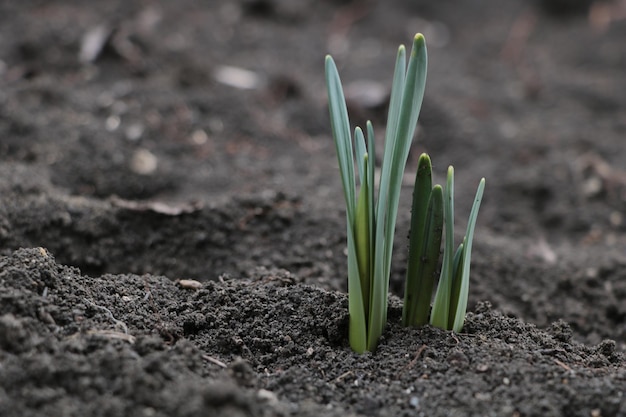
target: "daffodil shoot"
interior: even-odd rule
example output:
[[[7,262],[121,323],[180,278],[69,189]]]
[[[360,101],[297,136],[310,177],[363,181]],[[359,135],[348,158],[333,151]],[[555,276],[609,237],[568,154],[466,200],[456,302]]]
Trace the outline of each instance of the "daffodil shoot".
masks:
[[[374,350],[387,322],[388,293],[393,245],[402,181],[424,95],[427,69],[427,52],[424,36],[418,33],[414,38],[408,64],[404,45],[399,47],[395,64],[379,179],[375,181],[375,134],[371,122],[367,121],[365,132],[358,126],[352,131],[339,75],[332,57],[326,56],[325,68],[331,126],[337,154],[346,207],[349,315],[349,339],[352,349],[360,353]],[[467,304],[469,269],[473,232],[484,184],[481,180],[465,238],[454,255],[450,248],[453,243],[453,169],[449,169],[446,189],[432,183],[432,166],[429,156],[424,154],[419,159],[414,190],[403,319],[404,325],[422,325],[430,322],[434,325],[459,331],[462,326]],[[430,303],[438,269],[444,226],[445,232],[443,264],[433,314],[430,314]]]

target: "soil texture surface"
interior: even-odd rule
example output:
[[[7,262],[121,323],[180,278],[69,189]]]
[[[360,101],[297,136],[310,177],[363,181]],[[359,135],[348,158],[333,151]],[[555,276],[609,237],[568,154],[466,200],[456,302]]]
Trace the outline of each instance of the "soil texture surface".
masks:
[[[622,0],[475,0],[463,2],[354,0],[68,1],[0,1],[0,416],[564,416],[599,417],[626,416],[626,2]],[[358,355],[348,345],[346,241],[344,202],[329,121],[324,81],[324,55],[333,54],[343,80],[353,125],[372,120],[381,149],[395,54],[399,44],[409,44],[417,31],[425,34],[429,55],[427,90],[402,189],[390,285],[389,323],[375,352]],[[442,183],[448,165],[455,165],[456,231],[464,230],[477,183],[485,176],[487,184],[475,235],[468,317],[461,333],[400,326],[412,187],[418,156],[425,151],[432,157],[436,182]]]

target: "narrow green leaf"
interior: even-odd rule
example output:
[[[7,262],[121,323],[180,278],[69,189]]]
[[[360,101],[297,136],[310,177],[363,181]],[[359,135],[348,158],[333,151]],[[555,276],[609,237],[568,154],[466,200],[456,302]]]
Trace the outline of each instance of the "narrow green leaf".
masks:
[[[447,330],[453,329],[456,313],[459,303],[463,271],[463,258],[464,254],[465,238],[461,244],[460,244],[455,253],[453,264],[453,268],[451,285],[450,308],[448,319],[448,324],[446,328]]]
[[[398,121],[397,142],[396,149],[402,160],[406,160],[409,152],[416,127],[424,96],[427,72],[427,54],[424,36],[418,33],[414,38],[414,40],[408,67],[404,92],[402,99],[401,110]],[[400,170],[404,172],[404,164]]]
[[[364,165],[364,155],[368,153],[368,150],[365,143],[365,140],[362,129],[356,126],[354,135],[355,141],[355,148],[357,164],[359,176],[359,180],[361,184],[364,182],[364,172],[365,174]]]
[[[384,273],[385,285],[388,289],[394,234],[402,180],[408,156],[424,94],[427,68],[427,54],[425,42],[423,35],[417,34],[414,39],[413,45],[407,71],[395,138],[388,181],[388,194],[379,196],[379,199],[386,196],[388,205],[386,211],[384,228],[386,240],[384,259],[385,268]],[[386,317],[387,300],[385,300],[385,319]]]
[[[357,352],[362,353],[367,350],[367,317],[363,300],[360,278],[354,230],[354,224],[356,213],[356,197],[354,163],[349,121],[346,104],[339,75],[335,63],[331,57],[327,55],[325,63],[326,82],[328,94],[331,125],[336,148],[346,205],[348,256],[348,284],[349,306],[349,338],[352,349]]]
[[[373,127],[371,122],[368,120],[366,126],[367,130],[368,152],[368,176],[369,194],[370,200],[369,204],[370,250],[370,280],[373,280],[373,274],[375,263],[375,253],[376,239],[374,235],[376,229],[375,216],[376,207],[375,204],[375,162],[376,156],[375,137]],[[370,283],[370,292],[371,290],[371,281]]]
[[[363,303],[362,293],[356,249],[356,245],[354,237],[354,231],[352,225],[348,223],[347,233],[348,239],[348,291],[349,313],[349,340],[351,348],[358,353],[362,353],[368,350],[367,341],[367,316],[365,313],[365,307]]]
[[[385,249],[388,244],[388,236],[385,230],[385,220],[387,216],[388,204],[389,173],[392,165],[392,159],[396,138],[395,132],[404,88],[406,73],[406,50],[402,44],[398,50],[394,72],[385,139],[378,194],[375,213],[375,227],[374,237],[375,241],[374,254],[374,266],[372,282],[372,296],[371,300],[368,333],[368,348],[375,349],[379,338],[384,328],[386,315],[386,302],[388,286],[385,286],[386,280],[384,276],[386,269],[384,262]]]
[[[429,156],[423,153],[419,159],[414,186],[411,211],[411,220],[409,236],[409,245],[408,262],[406,275],[403,314],[403,326],[420,325],[417,311],[419,303],[420,288],[423,284],[423,264],[427,260],[423,258],[426,244],[425,235],[426,224],[429,218],[429,206],[432,206],[431,200],[432,186],[432,165]],[[430,308],[430,298],[427,304]]]
[[[383,159],[381,167],[381,173],[379,189],[379,194],[376,212],[385,212],[385,207],[387,203],[387,192],[389,184],[389,173],[391,166],[391,161],[395,144],[397,127],[405,81],[406,73],[406,51],[404,45],[399,45],[394,72],[385,136],[385,140],[383,154]],[[383,215],[377,214],[377,219],[382,219]]]
[[[326,81],[329,103],[329,108],[332,131],[335,143],[340,171],[346,203],[347,216],[351,224],[354,221],[356,201],[355,178],[352,144],[350,133],[350,127],[346,104],[339,75],[335,64],[331,56],[327,56],[325,62]]]
[[[359,194],[354,229],[358,264],[361,286],[361,292],[363,301],[365,318],[369,316],[369,310],[371,283],[370,268],[370,205],[368,177],[368,154],[364,153],[362,164],[364,171],[362,175],[363,180]]]
[[[373,127],[372,122],[368,120],[366,124],[367,140],[367,146],[369,158],[369,183],[372,191],[370,196],[371,198],[372,216],[375,216],[375,191],[374,193],[375,185],[375,177],[376,153],[375,136]],[[371,230],[373,231],[376,229],[372,228]]]
[[[453,269],[454,235],[454,170],[451,165],[448,169],[447,181],[444,196],[444,207],[445,237],[443,263],[439,281],[431,313],[431,326],[447,329],[450,306],[449,306],[451,290]]]
[[[379,339],[384,329],[386,314],[385,308],[387,300],[386,300],[388,293],[384,278],[379,270],[384,267],[379,259],[375,257],[374,268],[374,276],[372,280],[372,285],[370,303],[370,311],[367,335],[368,339],[367,345],[369,351],[375,350]],[[385,243],[377,239],[376,251],[380,245]]]
[[[443,221],[443,191],[440,185],[436,185],[431,192],[423,232],[419,238],[420,242],[414,242],[413,230],[410,239],[409,262],[407,272],[405,294],[405,302],[403,312],[403,325],[408,326],[420,326],[428,323],[429,312],[436,272],[440,255]],[[412,249],[419,247],[419,252]]]
[[[476,222],[485,187],[485,180],[483,177],[479,184],[469,218],[465,238],[465,242],[463,250],[463,256],[462,273],[459,297],[454,320],[454,324],[452,329],[456,332],[460,332],[463,326],[466,314],[469,289],[469,283],[472,246]]]
[[[391,106],[387,129],[391,133],[386,136],[386,140],[377,206],[376,217],[376,247],[374,276],[373,280],[375,291],[380,290],[384,296],[376,297],[372,300],[370,318],[370,327],[368,331],[368,346],[375,346],[386,324],[388,301],[387,296],[396,220],[403,175],[419,112],[425,89],[426,65],[426,48],[423,36],[419,33],[414,39],[410,60],[402,88],[402,98],[399,108]],[[399,51],[399,57],[403,52],[402,47]],[[392,101],[398,99],[392,96]]]

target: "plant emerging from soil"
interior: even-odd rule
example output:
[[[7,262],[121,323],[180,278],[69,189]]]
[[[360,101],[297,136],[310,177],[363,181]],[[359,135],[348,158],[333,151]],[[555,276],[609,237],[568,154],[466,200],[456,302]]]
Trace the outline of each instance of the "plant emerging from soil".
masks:
[[[374,134],[372,124],[367,122],[367,146],[363,131],[358,126],[355,130],[354,148],[342,85],[333,59],[327,55],[325,66],[332,130],[336,146],[346,205],[348,256],[349,332],[350,345],[357,353],[374,349],[386,323],[387,311],[389,278],[396,219],[402,179],[424,94],[426,77],[427,55],[424,37],[420,34],[415,36],[407,70],[405,46],[399,46],[395,67],[389,108],[381,173],[377,198],[374,192],[374,167],[375,157]],[[356,158],[360,188],[357,195],[354,162]]]
[[[403,313],[403,326],[418,326],[426,324],[430,313],[430,325],[449,330],[460,331],[464,322],[469,292],[469,278],[473,237],[479,209],[485,186],[485,178],[480,180],[469,218],[465,237],[455,251],[454,244],[454,170],[451,165],[448,169],[445,193],[440,185],[432,186],[432,165],[428,155],[422,154],[419,160],[413,195],[409,249]],[[430,304],[440,253],[444,222],[445,224],[445,239],[443,263],[434,303],[430,312]]]
[[[368,120],[365,135],[360,127],[356,127],[353,139],[340,77],[332,57],[326,56],[326,77],[331,125],[336,147],[346,206],[348,259],[349,338],[352,349],[360,353],[374,350],[386,324],[387,316],[389,280],[396,220],[402,180],[424,94],[427,68],[427,54],[424,36],[418,33],[414,39],[407,69],[405,47],[401,45],[398,50],[391,93],[378,193],[375,193],[375,138],[372,124]],[[429,156],[424,154],[420,157],[414,190],[403,322],[406,326],[427,324],[436,272],[439,261],[443,230],[445,225],[445,240],[443,264],[431,317],[431,325],[460,332],[464,320],[467,304],[471,250],[475,223],[484,187],[484,179],[480,182],[464,240],[454,252],[453,167],[449,168],[445,192],[440,185],[432,186],[432,166]],[[358,190],[356,185],[357,173],[359,182]]]

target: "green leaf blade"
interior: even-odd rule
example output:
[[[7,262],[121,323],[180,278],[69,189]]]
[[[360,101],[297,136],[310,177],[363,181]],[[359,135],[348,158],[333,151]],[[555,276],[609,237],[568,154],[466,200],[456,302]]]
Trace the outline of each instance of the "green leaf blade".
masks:
[[[371,286],[371,278],[370,267],[371,263],[370,254],[370,243],[371,239],[370,234],[370,197],[369,199],[370,188],[367,180],[368,176],[368,154],[365,153],[362,159],[363,173],[364,182],[362,182],[359,194],[354,228],[356,247],[358,266],[361,285],[361,297],[363,300],[365,318],[369,316],[369,310]]]
[[[452,285],[454,240],[454,170],[451,165],[448,169],[447,181],[444,196],[444,211],[445,233],[444,254],[441,273],[431,313],[431,325],[448,330],[450,303],[450,297]]]
[[[380,186],[377,207],[377,213],[384,212],[389,184],[389,173],[391,165],[391,161],[394,151],[398,121],[404,88],[406,75],[406,51],[404,45],[401,45],[398,50],[394,71],[390,101],[388,113],[382,164],[381,169]],[[384,215],[377,214],[379,221]]]
[[[358,353],[363,353],[368,350],[367,339],[367,316],[365,313],[365,307],[363,301],[361,283],[357,259],[356,246],[352,226],[348,223],[347,237],[348,235],[348,293],[349,315],[349,342],[352,349]]]
[[[465,242],[463,250],[462,272],[458,304],[456,308],[454,323],[452,329],[456,332],[460,332],[464,324],[467,307],[469,291],[469,282],[471,262],[471,256],[475,227],[485,187],[485,180],[483,177],[479,184],[469,218],[465,238]]]
[[[362,129],[356,126],[354,135],[355,141],[355,148],[359,180],[361,184],[366,180],[365,175],[365,169],[364,156],[369,153],[365,143],[365,138]]]
[[[403,326],[419,326],[427,323],[430,309],[430,302],[434,281],[434,273],[438,263],[442,232],[443,214],[443,198],[441,186],[432,187],[432,165],[429,156],[423,153],[419,158],[412,205],[408,261],[405,285],[405,290],[403,314]]]
[[[417,259],[419,263],[410,288],[407,281],[408,300],[409,300],[407,312],[406,325],[411,326],[421,326],[428,323],[433,289],[435,283],[442,238],[443,212],[443,189],[438,185],[433,188],[430,200],[427,214],[428,218],[425,227],[423,238],[425,244],[423,245],[422,252]],[[410,278],[407,272],[407,280]]]
[[[341,81],[335,64],[331,56],[327,56],[325,62],[326,81],[329,104],[329,109],[331,124],[338,160],[342,182],[346,204],[346,209],[350,222],[354,221],[356,201],[354,161],[354,157],[350,132],[350,127],[345,98],[343,93]]]
[[[459,305],[459,301],[461,297],[461,285],[463,278],[463,265],[464,249],[466,240],[464,239],[457,249],[454,256],[452,278],[451,284],[450,307],[447,329],[453,329],[456,315]]]
[[[424,37],[420,34],[415,36],[405,80],[399,115],[396,115],[398,122],[393,145],[390,169],[386,180],[388,184],[387,199],[387,206],[384,229],[386,237],[386,242],[384,257],[387,286],[390,271],[391,257],[399,199],[403,176],[409,151],[415,130],[418,117],[425,90],[427,55]]]

